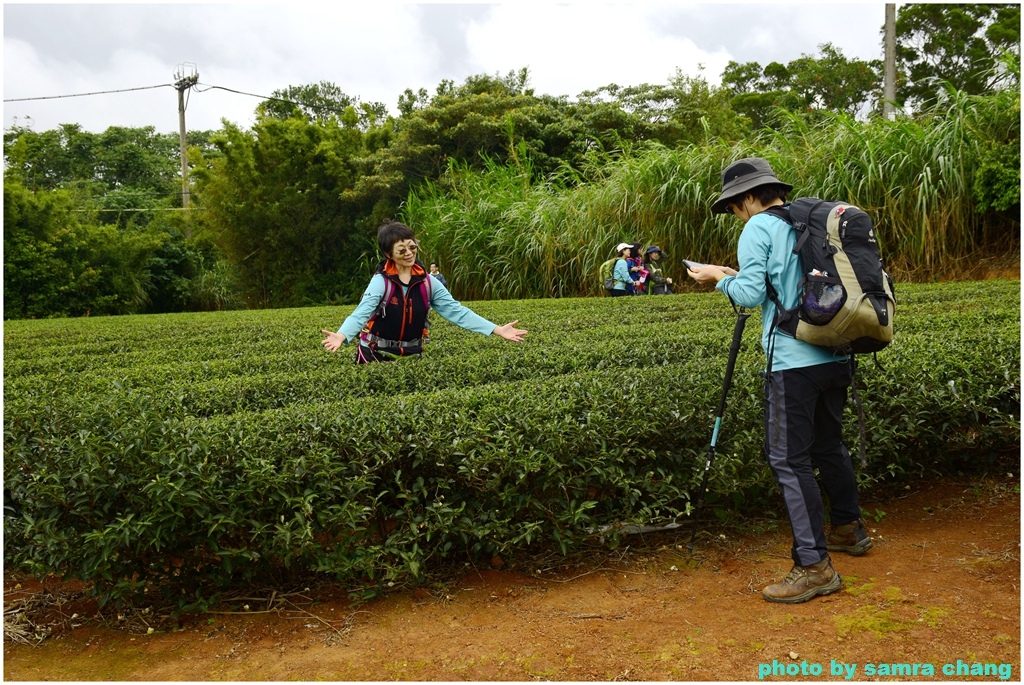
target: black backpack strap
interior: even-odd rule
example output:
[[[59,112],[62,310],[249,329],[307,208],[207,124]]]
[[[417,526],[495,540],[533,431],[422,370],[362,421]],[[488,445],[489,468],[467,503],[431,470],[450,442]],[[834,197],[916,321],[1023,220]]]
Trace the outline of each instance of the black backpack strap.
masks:
[[[790,210],[788,205],[773,205],[763,210],[763,212],[773,215],[791,225],[794,223],[791,214]]]
[[[792,249],[793,254],[799,254],[804,245],[811,235],[812,233],[812,228],[807,225],[801,224],[801,228],[797,230],[799,236],[793,250]]]
[[[785,317],[786,311],[783,306],[777,291],[772,284],[767,273],[765,276],[765,286],[768,299],[775,305],[775,312],[768,336],[769,344],[767,353],[766,380],[770,380],[771,370],[776,336],[779,327]]]

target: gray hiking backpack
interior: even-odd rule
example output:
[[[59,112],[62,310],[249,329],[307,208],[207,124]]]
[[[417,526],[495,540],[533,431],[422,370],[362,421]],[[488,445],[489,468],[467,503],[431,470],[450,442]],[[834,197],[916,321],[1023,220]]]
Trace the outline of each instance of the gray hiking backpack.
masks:
[[[794,200],[788,209],[773,207],[767,211],[791,224],[798,237],[793,252],[800,256],[803,274],[800,283],[800,303],[789,310],[783,309],[774,288],[768,283],[768,293],[778,312],[775,325],[782,331],[800,340],[847,354],[870,353],[883,349],[892,341],[895,304],[892,280],[883,268],[871,218],[863,210],[848,204],[807,197]]]

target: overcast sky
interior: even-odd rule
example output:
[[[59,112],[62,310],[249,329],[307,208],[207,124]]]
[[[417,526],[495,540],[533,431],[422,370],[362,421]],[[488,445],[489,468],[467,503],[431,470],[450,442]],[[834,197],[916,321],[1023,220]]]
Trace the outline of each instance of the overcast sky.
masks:
[[[293,1],[286,4],[4,4],[4,128],[29,125],[38,132],[71,122],[98,133],[110,126],[151,127],[164,134],[178,131],[177,94],[173,87],[146,88],[174,83],[177,66],[191,62],[199,76],[199,86],[190,92],[185,120],[189,130],[220,129],[222,118],[248,128],[259,99],[219,88],[266,96],[290,86],[328,81],[359,100],[382,102],[395,114],[398,98],[406,88],[434,90],[444,78],[459,84],[474,74],[503,75],[527,66],[535,93],[571,96],[606,85],[666,84],[677,68],[694,77],[702,64],[705,78],[716,85],[729,60],[786,63],[804,54],[817,55],[820,43],[831,42],[848,58],[881,59],[884,3],[713,4],[630,2],[611,4],[520,1],[504,3],[308,2]],[[129,92],[18,102],[12,100],[117,90]]]

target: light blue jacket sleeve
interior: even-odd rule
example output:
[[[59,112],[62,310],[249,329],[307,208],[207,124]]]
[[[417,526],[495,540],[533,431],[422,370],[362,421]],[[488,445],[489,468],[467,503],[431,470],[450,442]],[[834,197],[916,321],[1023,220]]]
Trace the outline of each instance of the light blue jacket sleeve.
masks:
[[[375,273],[362,296],[356,308],[345,320],[337,332],[345,336],[345,345],[356,338],[379,306],[385,290],[384,276]]]
[[[496,325],[480,316],[454,299],[446,287],[437,279],[432,276],[428,276],[432,283],[431,306],[441,316],[452,323],[468,330],[489,336],[493,331]]]

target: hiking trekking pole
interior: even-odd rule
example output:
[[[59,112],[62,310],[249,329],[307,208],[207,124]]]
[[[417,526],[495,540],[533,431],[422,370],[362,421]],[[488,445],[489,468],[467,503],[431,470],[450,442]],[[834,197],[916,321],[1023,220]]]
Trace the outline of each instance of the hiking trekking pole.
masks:
[[[711,439],[708,449],[705,467],[694,513],[693,528],[691,539],[688,545],[688,553],[692,554],[695,539],[704,502],[710,470],[715,456],[717,442],[726,405],[726,398],[729,391],[746,321],[750,314],[742,307],[737,308],[730,298],[730,302],[737,316],[720,399]]]

